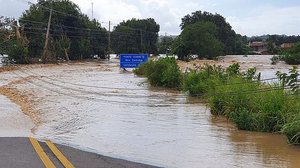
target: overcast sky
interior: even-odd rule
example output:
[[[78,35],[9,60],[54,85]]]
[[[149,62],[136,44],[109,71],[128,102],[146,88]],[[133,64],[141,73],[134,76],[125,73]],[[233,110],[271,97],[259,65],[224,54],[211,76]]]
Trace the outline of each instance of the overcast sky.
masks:
[[[121,21],[133,18],[147,18],[151,17],[155,19],[158,24],[160,24],[160,34],[166,33],[175,35],[180,34],[180,30],[179,26],[181,22],[181,18],[186,15],[198,10],[206,11],[223,15],[237,33],[250,36],[268,34],[275,34],[300,35],[300,0],[71,0],[80,6],[82,12],[87,14],[91,17],[92,1],[94,5],[94,17],[98,20],[104,22],[103,26],[107,27],[108,21],[111,20],[113,24],[117,24]],[[26,8],[27,10],[29,6],[26,2],[27,0],[0,0],[0,15],[15,17],[19,17]],[[28,0],[35,3],[37,0]]]

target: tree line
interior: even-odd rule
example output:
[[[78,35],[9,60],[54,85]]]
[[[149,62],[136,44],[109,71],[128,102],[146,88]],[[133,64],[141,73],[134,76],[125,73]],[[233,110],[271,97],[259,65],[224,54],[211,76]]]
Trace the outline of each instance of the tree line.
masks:
[[[96,55],[103,59],[107,57],[109,53],[142,53],[157,54],[164,53],[177,55],[180,60],[187,60],[195,56],[200,59],[204,58],[211,59],[221,55],[234,54],[244,54],[248,50],[247,45],[250,40],[254,40],[248,37],[237,34],[223,16],[207,12],[197,11],[183,17],[182,22],[180,26],[182,31],[176,38],[172,37],[163,37],[159,41],[158,34],[160,27],[153,18],[141,19],[132,19],[121,22],[110,31],[103,27],[103,23],[95,19],[90,19],[87,15],[82,13],[79,6],[69,0],[38,0],[37,4],[32,4],[29,9],[25,11],[19,19],[15,19],[0,17],[0,54],[8,54],[10,59],[18,63],[30,63],[37,62],[41,60],[45,62],[54,62],[58,60],[77,60],[86,59]],[[288,41],[300,41],[299,37],[289,37],[272,35],[268,38],[276,43]],[[45,45],[48,26],[48,20],[50,22],[48,44],[49,45]],[[42,56],[45,51],[47,51],[44,58]]]
[[[100,22],[94,19],[90,19],[87,15],[81,12],[78,5],[68,0],[39,0],[36,4],[32,4],[29,9],[25,11],[19,19],[14,19],[3,17],[0,18],[0,54],[8,54],[10,59],[18,63],[31,63],[40,61],[41,59],[46,62],[55,62],[60,59],[67,60],[77,60],[86,59],[96,55],[104,59],[110,53],[157,53],[157,48],[156,44],[159,30],[159,26],[153,18],[143,19],[133,19],[121,22],[110,32],[102,26]],[[45,44],[48,24],[47,21],[50,22],[48,44],[45,49]],[[46,49],[46,58],[41,57]]]

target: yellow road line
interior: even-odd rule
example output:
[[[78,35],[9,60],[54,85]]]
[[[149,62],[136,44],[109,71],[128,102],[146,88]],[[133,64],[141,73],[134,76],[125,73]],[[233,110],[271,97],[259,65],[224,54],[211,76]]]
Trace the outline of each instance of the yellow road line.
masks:
[[[29,137],[29,139],[33,147],[40,158],[44,164],[46,168],[56,168],[55,166],[46,154],[42,148],[39,143],[35,138],[31,137]]]
[[[69,168],[75,168],[72,164],[59,150],[51,141],[46,141],[46,143],[51,150],[53,152],[63,165],[64,167]]]

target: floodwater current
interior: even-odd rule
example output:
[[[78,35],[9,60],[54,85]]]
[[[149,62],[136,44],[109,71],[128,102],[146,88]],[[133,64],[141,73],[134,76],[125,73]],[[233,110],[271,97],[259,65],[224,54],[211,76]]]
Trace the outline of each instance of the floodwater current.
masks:
[[[235,126],[223,117],[213,117],[205,104],[199,99],[191,98],[180,92],[150,87],[145,78],[138,77],[131,73],[119,70],[116,60],[109,62],[102,62],[80,63],[44,68],[25,69],[14,72],[13,77],[35,76],[33,80],[27,83],[18,84],[18,88],[22,90],[34,90],[35,107],[39,113],[42,124],[36,127],[35,136],[44,139],[49,139],[55,142],[72,146],[81,149],[109,156],[165,167],[191,168],[204,167],[271,167],[300,167],[300,148],[287,143],[285,137],[275,134],[251,132],[237,130]]]

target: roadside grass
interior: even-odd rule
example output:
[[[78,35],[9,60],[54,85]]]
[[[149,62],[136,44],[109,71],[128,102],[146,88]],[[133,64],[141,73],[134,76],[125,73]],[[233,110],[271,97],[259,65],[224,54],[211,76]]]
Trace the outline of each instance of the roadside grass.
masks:
[[[208,106],[210,107],[212,115],[224,115],[236,124],[237,127],[242,130],[281,133],[287,136],[289,142],[293,144],[300,144],[300,98],[297,90],[293,89],[297,86],[296,82],[299,75],[295,69],[290,70],[290,74],[276,73],[280,82],[269,84],[264,83],[259,80],[260,75],[256,75],[256,70],[252,68],[245,72],[241,72],[239,64],[232,64],[226,69],[216,66],[206,65],[185,73],[181,73],[174,58],[164,58],[157,61],[150,61],[134,71],[138,75],[142,75],[148,78],[151,85],[156,86],[160,86],[179,89],[189,93],[190,96],[195,96],[208,99]],[[286,89],[287,85],[290,89]]]

